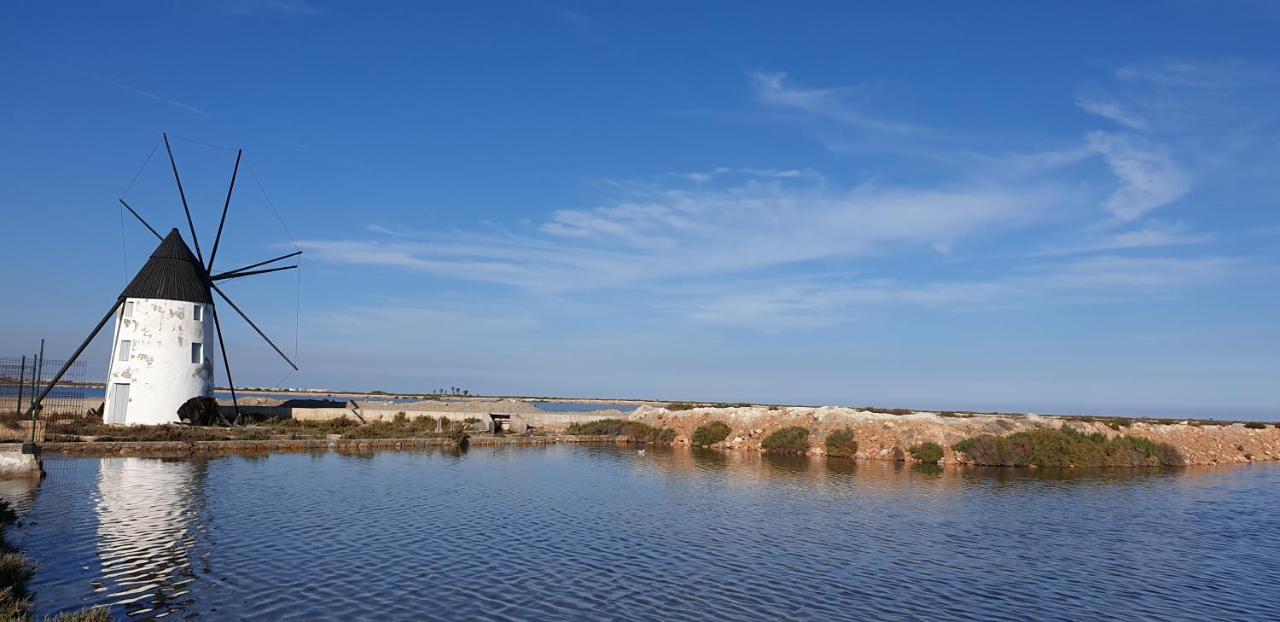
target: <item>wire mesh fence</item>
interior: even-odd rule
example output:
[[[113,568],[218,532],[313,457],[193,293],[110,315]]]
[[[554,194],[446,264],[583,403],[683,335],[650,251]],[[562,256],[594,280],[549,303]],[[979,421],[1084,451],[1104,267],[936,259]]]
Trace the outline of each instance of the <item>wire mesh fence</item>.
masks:
[[[34,400],[64,364],[66,360],[48,359],[41,361],[38,355],[21,356],[0,356],[0,441],[32,441],[32,424],[27,413]],[[84,416],[90,406],[89,394],[101,391],[85,383],[86,365],[82,360],[71,365],[57,386],[41,402],[40,418],[36,425],[35,441],[43,440],[43,423],[49,419]]]

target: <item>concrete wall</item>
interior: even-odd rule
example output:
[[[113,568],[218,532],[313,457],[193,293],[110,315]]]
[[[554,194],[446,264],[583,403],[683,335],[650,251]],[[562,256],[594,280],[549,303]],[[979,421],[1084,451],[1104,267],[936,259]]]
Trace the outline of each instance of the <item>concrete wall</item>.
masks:
[[[586,423],[606,419],[626,419],[628,414],[624,413],[620,415],[615,413],[606,414],[575,412],[543,412],[539,413],[525,413],[520,415],[524,423],[546,431],[564,431],[573,423]]]
[[[118,310],[113,338],[103,420],[107,423],[113,422],[114,393],[118,384],[130,384],[128,404],[124,424],[158,424],[178,422],[177,409],[190,398],[202,395],[212,396],[215,341],[209,338],[215,335],[208,306],[200,303],[152,299],[128,299]],[[202,362],[191,363],[191,346],[193,342],[203,344]],[[120,361],[121,343],[127,340],[131,344],[127,360]],[[192,318],[196,307],[200,307],[202,316],[199,321]],[[133,306],[128,318],[126,308],[130,302]]]
[[[6,444],[0,447],[0,479],[34,477],[39,477],[42,472],[40,462],[35,455],[21,453],[19,444]]]
[[[240,406],[242,412],[256,416],[305,421],[326,421],[346,417],[367,422],[391,420],[401,411],[410,419],[426,416],[438,419],[444,416],[456,423],[468,418],[479,418],[487,429],[492,424],[489,411],[451,411],[408,408],[397,408],[339,407]],[[627,418],[628,413],[539,412],[535,413],[510,413],[513,432],[524,432],[528,425],[543,431],[562,432],[572,423],[582,423],[611,418]],[[221,403],[222,412],[229,417],[235,416],[231,404]]]
[[[350,419],[358,420],[350,409],[346,408],[289,408],[289,418],[301,421],[326,421],[340,418],[344,416]]]

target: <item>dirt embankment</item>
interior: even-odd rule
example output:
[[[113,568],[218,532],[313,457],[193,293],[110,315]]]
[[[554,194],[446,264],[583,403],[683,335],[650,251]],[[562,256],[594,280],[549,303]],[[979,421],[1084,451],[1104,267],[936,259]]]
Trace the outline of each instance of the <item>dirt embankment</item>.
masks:
[[[964,438],[987,434],[1000,436],[1039,429],[1058,429],[1066,425],[1084,433],[1102,433],[1109,437],[1126,435],[1146,438],[1171,445],[1182,454],[1188,464],[1217,464],[1280,460],[1280,430],[1270,423],[1263,429],[1246,428],[1243,424],[1214,425],[1168,424],[1126,421],[1115,430],[1102,419],[1090,422],[1036,415],[963,415],[943,416],[936,413],[920,412],[900,415],[837,407],[799,408],[732,407],[724,408],[706,407],[675,411],[645,406],[638,409],[630,417],[656,427],[668,427],[677,430],[676,444],[689,444],[694,430],[702,424],[717,420],[725,422],[732,430],[721,446],[727,449],[760,451],[762,441],[771,433],[785,427],[798,426],[809,430],[810,454],[825,454],[824,440],[828,433],[850,427],[858,444],[857,460],[893,460],[901,458],[904,451],[917,444],[932,441],[945,448],[944,463],[965,463],[964,456],[951,448]]]

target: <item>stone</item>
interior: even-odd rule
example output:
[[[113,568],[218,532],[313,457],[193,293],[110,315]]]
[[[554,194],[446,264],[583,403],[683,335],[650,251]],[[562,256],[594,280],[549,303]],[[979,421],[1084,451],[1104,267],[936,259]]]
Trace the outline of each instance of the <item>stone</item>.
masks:
[[[179,420],[189,425],[202,426],[216,425],[221,422],[219,406],[216,400],[207,396],[197,396],[188,400],[178,408],[177,413]]]

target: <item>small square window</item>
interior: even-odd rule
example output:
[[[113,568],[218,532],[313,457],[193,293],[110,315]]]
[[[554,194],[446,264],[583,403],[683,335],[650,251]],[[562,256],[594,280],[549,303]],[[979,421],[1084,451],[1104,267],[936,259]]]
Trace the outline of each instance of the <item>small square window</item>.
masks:
[[[191,364],[203,364],[203,354],[202,343],[194,342],[191,345]]]
[[[198,304],[194,306],[193,315],[193,321],[202,321],[202,306]]]
[[[126,362],[130,359],[131,345],[131,340],[122,340],[119,345],[118,350],[118,355],[117,360],[121,362]]]
[[[123,317],[128,318],[133,318],[134,304],[136,304],[132,301],[125,301],[124,306]]]

